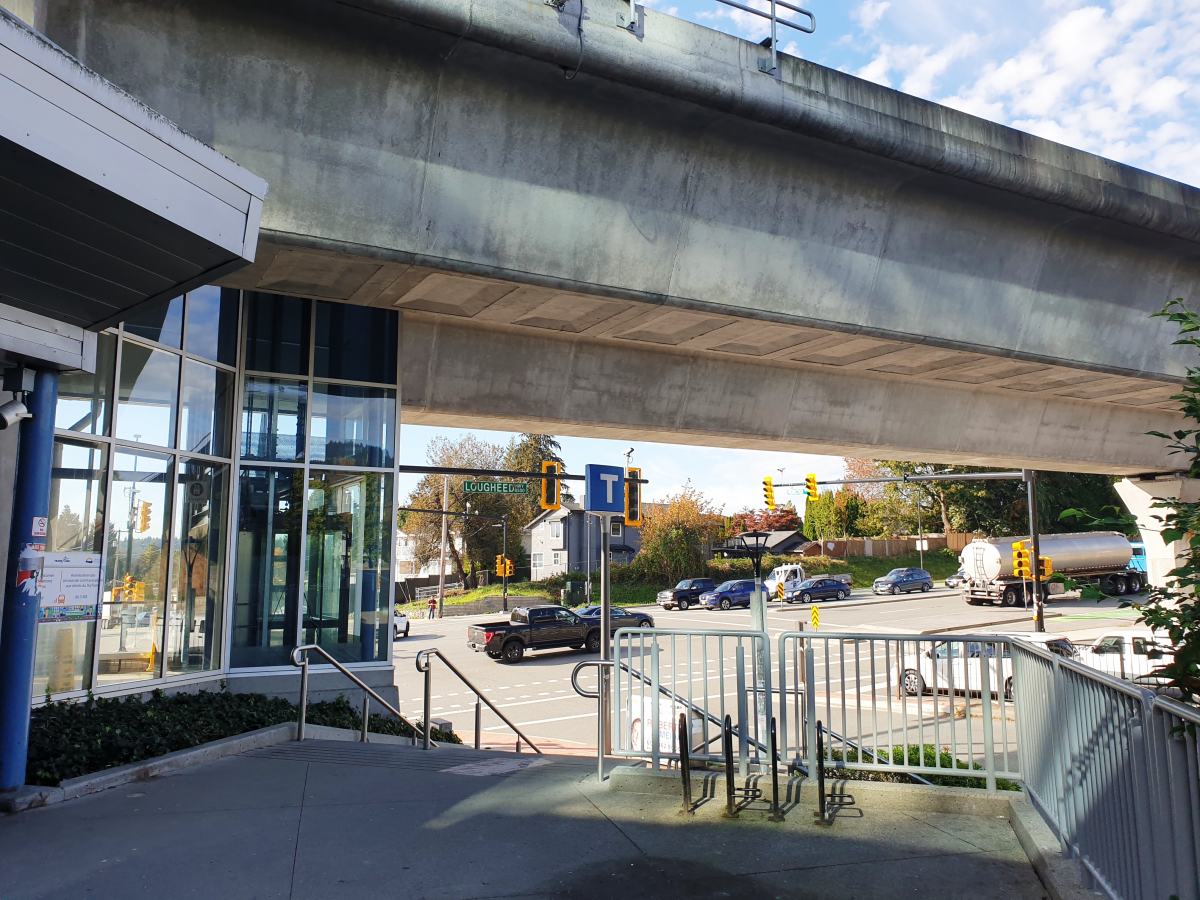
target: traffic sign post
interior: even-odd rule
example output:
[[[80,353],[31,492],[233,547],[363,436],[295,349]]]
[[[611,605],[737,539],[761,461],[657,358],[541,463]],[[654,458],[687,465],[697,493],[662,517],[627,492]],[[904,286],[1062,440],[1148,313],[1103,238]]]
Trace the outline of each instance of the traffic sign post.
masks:
[[[585,512],[598,515],[601,526],[601,661],[611,660],[611,572],[610,549],[611,522],[613,515],[623,514],[625,505],[624,469],[618,466],[598,465],[586,465],[585,470]],[[602,721],[607,722],[611,720],[611,697],[608,667],[602,667],[600,688],[601,694]],[[606,727],[604,753],[611,753],[611,735]]]

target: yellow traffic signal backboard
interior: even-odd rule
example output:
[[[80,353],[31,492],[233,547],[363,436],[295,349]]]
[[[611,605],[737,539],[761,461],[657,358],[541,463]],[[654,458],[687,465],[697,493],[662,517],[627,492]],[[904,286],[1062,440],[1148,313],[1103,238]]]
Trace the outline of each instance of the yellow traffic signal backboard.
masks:
[[[816,501],[815,500],[819,499],[819,495],[816,475],[811,473],[806,476],[805,488],[807,499]]]
[[[640,468],[628,468],[625,486],[625,506],[624,525],[636,527],[642,525],[641,499]]]
[[[763,485],[765,504],[768,509],[774,511],[776,508],[776,502],[772,477],[768,476],[763,479]]]
[[[559,478],[543,478],[541,490],[541,509],[546,510],[556,510],[561,508],[560,483]],[[550,473],[556,475],[560,473],[560,464],[555,461],[542,461],[541,470],[544,474]]]

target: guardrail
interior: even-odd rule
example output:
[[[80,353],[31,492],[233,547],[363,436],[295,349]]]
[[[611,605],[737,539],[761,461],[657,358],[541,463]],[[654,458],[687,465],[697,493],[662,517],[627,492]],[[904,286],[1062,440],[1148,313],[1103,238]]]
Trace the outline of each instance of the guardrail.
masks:
[[[1182,900],[1195,900],[1200,894],[1200,756],[1196,747],[1200,711],[1019,641],[1012,645],[1025,790],[1053,828],[1066,851],[1079,859],[1090,887],[1099,888],[1116,900],[1162,900],[1173,895]]]
[[[1010,639],[991,635],[904,635],[786,632],[778,638],[781,738],[783,758],[812,772],[817,763],[816,720],[825,722],[827,740],[822,742],[824,767],[906,774],[924,780],[932,776],[978,777],[994,792],[998,778],[1020,779]]]
[[[769,60],[759,59],[759,71],[774,73],[777,69],[777,25],[783,25],[806,34],[812,34],[816,28],[815,16],[811,11],[794,5],[786,0],[764,0],[763,4],[767,9],[758,8],[732,0],[718,0],[720,2],[748,13],[770,21],[770,47],[771,55]],[[808,18],[810,24],[806,26],[788,18],[780,17],[778,13],[780,7],[788,11]]]
[[[431,744],[430,735],[431,727],[432,673],[430,658],[435,656],[476,695],[475,715],[475,734],[474,743],[475,749],[480,749],[482,711],[481,704],[486,704],[517,736],[516,749],[519,753],[522,740],[538,754],[542,754],[541,750],[508,719],[493,702],[489,699],[435,647],[417,652],[415,663],[417,670],[424,674],[424,719],[425,729],[422,735],[424,748],[428,749]]]
[[[301,668],[301,678],[297,738],[298,742],[304,740],[306,720],[309,669],[308,652],[316,651],[364,692],[360,741],[367,742],[369,715],[369,698],[373,698],[416,733],[420,730],[372,689],[347,669],[321,646],[314,643],[295,647],[291,654],[292,665]],[[428,739],[428,714],[425,734]]]

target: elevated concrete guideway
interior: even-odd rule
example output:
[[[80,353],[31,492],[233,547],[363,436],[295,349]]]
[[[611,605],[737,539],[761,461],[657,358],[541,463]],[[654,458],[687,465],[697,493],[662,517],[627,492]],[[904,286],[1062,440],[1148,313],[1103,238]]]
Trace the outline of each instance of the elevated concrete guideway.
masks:
[[[644,9],[635,35],[616,26],[624,1],[586,3],[581,73],[566,80],[579,55],[575,0],[564,9],[510,0],[303,0],[283,10],[266,2],[133,1],[99,7],[81,0],[49,0],[45,31],[57,43],[271,183],[255,264],[222,282],[245,288],[400,308],[404,312],[403,421],[696,443],[1121,473],[1171,470],[1162,441],[1144,434],[1178,422],[1171,399],[1188,360],[1168,324],[1147,317],[1169,299],[1192,296],[1200,274],[1200,191],[785,56],[777,79],[758,72],[759,46]]]

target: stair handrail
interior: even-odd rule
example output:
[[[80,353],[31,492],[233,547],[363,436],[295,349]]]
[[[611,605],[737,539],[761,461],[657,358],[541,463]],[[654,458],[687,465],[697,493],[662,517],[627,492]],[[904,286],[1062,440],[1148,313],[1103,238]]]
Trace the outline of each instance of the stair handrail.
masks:
[[[517,750],[522,740],[539,755],[545,754],[513,723],[504,715],[488,697],[484,694],[448,659],[436,647],[418,651],[415,661],[417,670],[425,674],[425,685],[424,710],[426,730],[423,737],[427,748],[430,744],[431,665],[428,658],[435,655],[485,704],[509,727],[518,735]]]
[[[292,665],[301,668],[300,708],[296,739],[300,741],[304,740],[306,720],[309,663],[307,655],[308,651],[316,651],[367,694],[378,702],[417,734],[421,734],[421,730],[408,720],[394,707],[345,667],[322,647],[315,644],[306,644],[294,648],[291,654]],[[365,734],[368,709],[364,705],[364,717],[363,730]],[[428,747],[428,724],[426,723],[425,739]]]

